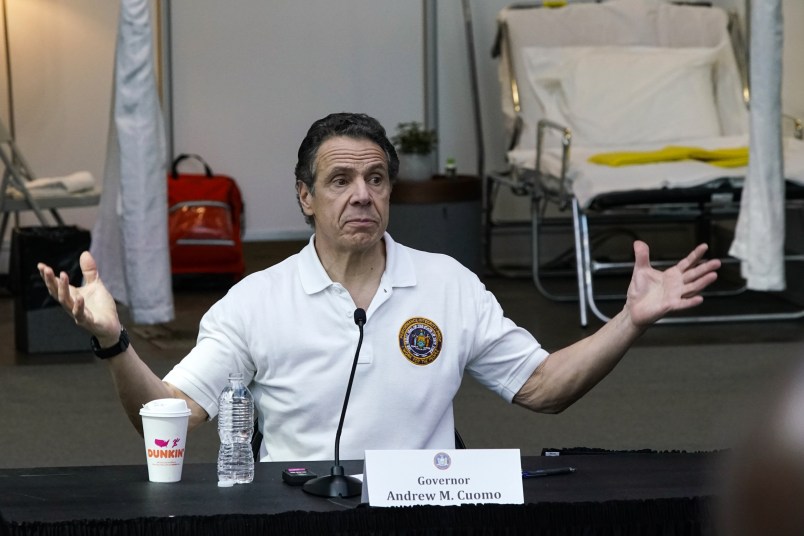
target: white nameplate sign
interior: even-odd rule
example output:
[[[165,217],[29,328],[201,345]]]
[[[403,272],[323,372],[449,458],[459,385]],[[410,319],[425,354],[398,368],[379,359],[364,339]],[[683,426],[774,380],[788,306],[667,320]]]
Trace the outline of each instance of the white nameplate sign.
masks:
[[[506,504],[520,504],[524,502],[520,453],[518,449],[463,449],[455,450],[366,450],[363,480],[362,502],[375,506],[451,505],[489,503]]]

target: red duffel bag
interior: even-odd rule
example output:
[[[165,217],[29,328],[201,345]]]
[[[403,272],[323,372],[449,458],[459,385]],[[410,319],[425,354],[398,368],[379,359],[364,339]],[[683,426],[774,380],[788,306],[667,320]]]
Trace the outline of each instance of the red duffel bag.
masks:
[[[228,176],[214,174],[209,166],[199,155],[181,154],[174,161],[168,178],[169,236],[172,274],[231,274],[234,280],[240,279],[245,271],[242,242],[244,206],[240,190],[234,179]],[[179,174],[178,165],[186,159],[195,159],[203,165],[205,174]]]

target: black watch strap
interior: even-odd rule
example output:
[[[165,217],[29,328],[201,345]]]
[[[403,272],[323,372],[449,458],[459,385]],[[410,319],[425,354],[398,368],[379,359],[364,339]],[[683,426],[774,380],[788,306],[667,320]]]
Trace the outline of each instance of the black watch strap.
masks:
[[[126,331],[125,327],[121,326],[120,336],[116,344],[107,348],[101,348],[98,339],[94,336],[91,337],[90,342],[91,348],[94,354],[101,359],[107,359],[118,355],[126,351],[130,343],[127,331]]]

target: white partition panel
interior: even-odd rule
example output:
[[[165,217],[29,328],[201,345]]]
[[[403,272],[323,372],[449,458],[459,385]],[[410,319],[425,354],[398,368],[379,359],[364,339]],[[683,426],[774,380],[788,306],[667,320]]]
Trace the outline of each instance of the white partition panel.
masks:
[[[216,172],[232,175],[241,185],[246,203],[247,239],[297,238],[309,232],[295,200],[293,172],[299,144],[313,121],[331,112],[363,111],[379,119],[392,134],[398,121],[423,120],[423,84],[422,3],[391,0],[306,0],[302,2],[253,0],[236,2],[212,0],[172,0],[174,151],[200,153]]]

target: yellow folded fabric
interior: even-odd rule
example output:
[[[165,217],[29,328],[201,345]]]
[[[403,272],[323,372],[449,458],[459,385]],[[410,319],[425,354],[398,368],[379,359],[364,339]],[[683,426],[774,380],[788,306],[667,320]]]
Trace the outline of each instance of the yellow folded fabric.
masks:
[[[711,150],[695,149],[690,153],[690,158],[706,162],[721,167],[739,167],[748,165],[749,155],[749,151],[748,147],[737,147],[735,148],[724,148]]]
[[[748,147],[725,148],[709,150],[698,147],[678,146],[667,146],[661,149],[652,151],[630,151],[599,153],[589,157],[588,161],[597,164],[617,167],[621,166],[668,162],[692,159],[722,167],[738,167],[748,165]]]
[[[688,159],[692,147],[668,146],[659,150],[651,151],[630,151],[601,153],[591,156],[588,160],[593,163],[617,167],[622,166],[675,161]]]

